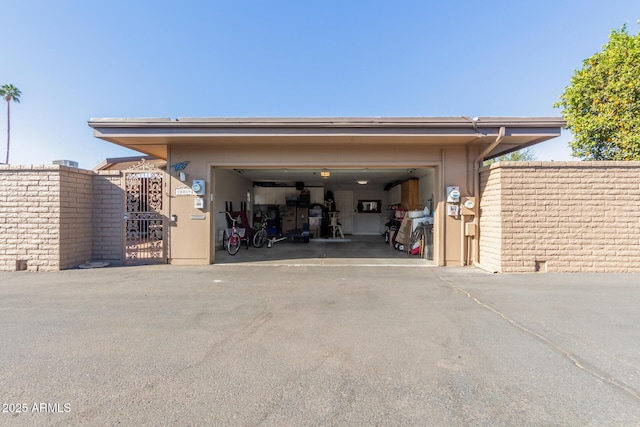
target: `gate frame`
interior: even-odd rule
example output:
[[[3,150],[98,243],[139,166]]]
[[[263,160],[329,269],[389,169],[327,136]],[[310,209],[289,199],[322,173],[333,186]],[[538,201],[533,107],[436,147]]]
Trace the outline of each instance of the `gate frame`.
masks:
[[[127,265],[146,264],[167,264],[169,259],[168,254],[168,229],[169,223],[167,215],[169,198],[166,194],[166,189],[170,176],[161,168],[143,158],[137,163],[126,169],[122,170],[122,187],[124,196],[123,203],[123,220],[122,224],[123,230],[123,243],[122,262]],[[162,243],[161,256],[157,258],[138,258],[128,259],[128,251],[127,224],[129,211],[127,209],[127,199],[128,195],[127,180],[127,175],[133,173],[155,173],[161,175],[161,188],[158,194],[161,199],[161,208],[155,212],[159,215],[162,222]],[[138,211],[141,212],[152,212],[150,211]]]

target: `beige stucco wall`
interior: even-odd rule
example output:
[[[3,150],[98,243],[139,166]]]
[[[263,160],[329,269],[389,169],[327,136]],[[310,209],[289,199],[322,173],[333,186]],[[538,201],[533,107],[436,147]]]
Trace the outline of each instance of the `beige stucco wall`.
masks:
[[[482,169],[482,196],[480,224],[480,263],[504,272],[532,272],[536,270],[554,272],[640,272],[640,162],[501,162]],[[501,208],[499,224],[495,220],[497,211],[494,203]],[[497,262],[495,252],[501,254]]]
[[[459,148],[450,148],[441,153],[444,165],[443,171],[442,196],[440,199],[440,208],[443,212],[446,211],[446,194],[444,194],[446,187],[454,186],[458,186],[462,197],[472,195],[473,187],[468,178],[473,175],[473,167],[471,161],[477,155],[470,156],[463,146]],[[463,220],[461,216],[455,217],[442,214],[445,222],[443,231],[445,239],[444,246],[445,261],[443,265],[461,265],[461,259],[463,258],[461,241],[463,232],[461,224]]]

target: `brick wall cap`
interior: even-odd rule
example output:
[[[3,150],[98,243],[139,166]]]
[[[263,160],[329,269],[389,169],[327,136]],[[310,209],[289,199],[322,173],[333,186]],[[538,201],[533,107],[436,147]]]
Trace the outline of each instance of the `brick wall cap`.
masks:
[[[0,164],[0,172],[27,172],[32,171],[36,172],[53,171],[58,171],[73,172],[81,174],[92,175],[96,175],[93,171],[84,169],[76,168],[60,165],[45,165],[23,164]]]
[[[490,170],[502,168],[618,168],[622,167],[631,168],[640,168],[640,161],[500,161],[490,165],[481,167],[479,172],[484,172]]]

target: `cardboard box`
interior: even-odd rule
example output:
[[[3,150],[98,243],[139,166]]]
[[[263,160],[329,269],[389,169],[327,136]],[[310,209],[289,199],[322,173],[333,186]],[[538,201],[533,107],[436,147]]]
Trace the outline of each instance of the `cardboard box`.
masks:
[[[411,237],[412,231],[412,225],[413,221],[409,218],[405,217],[402,222],[398,230],[396,237],[396,241],[405,245],[405,246],[409,244],[409,241]]]

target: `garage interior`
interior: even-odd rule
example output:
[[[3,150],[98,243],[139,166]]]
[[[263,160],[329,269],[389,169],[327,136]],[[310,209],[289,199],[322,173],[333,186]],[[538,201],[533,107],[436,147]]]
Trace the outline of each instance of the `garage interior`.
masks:
[[[435,167],[382,168],[378,166],[345,168],[246,168],[242,167],[212,168],[215,184],[215,208],[216,264],[247,262],[268,263],[301,262],[343,263],[348,259],[350,263],[368,263],[373,264],[404,263],[433,264],[433,212],[435,205]],[[244,231],[249,241],[264,222],[273,245],[257,248],[244,242],[238,254],[232,256],[227,253],[223,242],[231,225],[225,214],[225,210],[246,212],[246,219],[252,231]],[[245,192],[247,196],[238,201],[238,192]]]

